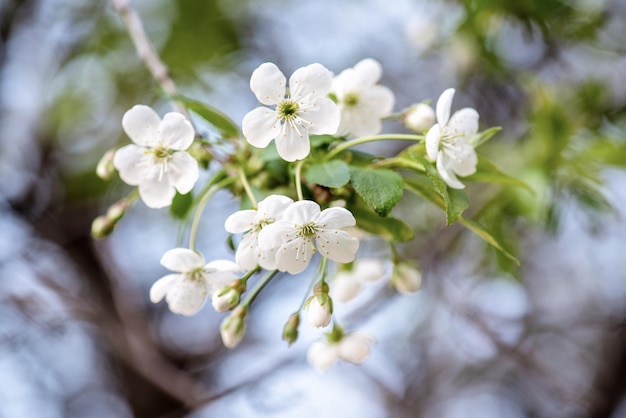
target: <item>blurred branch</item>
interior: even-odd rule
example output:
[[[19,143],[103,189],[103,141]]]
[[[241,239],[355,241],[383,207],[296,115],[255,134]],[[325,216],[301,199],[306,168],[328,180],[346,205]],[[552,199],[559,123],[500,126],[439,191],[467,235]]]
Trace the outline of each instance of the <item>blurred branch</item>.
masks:
[[[167,67],[162,61],[152,45],[144,29],[141,19],[135,10],[131,7],[130,0],[112,0],[112,4],[122,19],[135,46],[138,56],[144,63],[154,79],[168,96],[173,97],[179,96],[180,94],[174,82],[170,77]],[[191,119],[185,107],[179,103],[173,100],[173,106],[176,110],[184,115],[191,123]]]

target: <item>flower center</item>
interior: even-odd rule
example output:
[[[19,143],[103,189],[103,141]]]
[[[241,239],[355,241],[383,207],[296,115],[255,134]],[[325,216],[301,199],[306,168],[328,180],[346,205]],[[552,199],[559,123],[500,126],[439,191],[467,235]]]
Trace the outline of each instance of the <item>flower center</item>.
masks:
[[[359,96],[355,93],[348,93],[345,97],[344,99],[345,105],[349,107],[353,107],[357,105],[359,102]]]
[[[280,119],[284,121],[292,120],[296,117],[299,107],[298,103],[291,100],[285,100],[279,104],[277,109]]]
[[[264,218],[260,220],[254,225],[253,230],[254,232],[258,232],[260,231],[266,226],[275,222],[275,218]]]
[[[300,237],[304,237],[311,238],[315,236],[318,230],[317,225],[313,222],[309,222],[307,223],[299,226],[299,230],[297,234]]]

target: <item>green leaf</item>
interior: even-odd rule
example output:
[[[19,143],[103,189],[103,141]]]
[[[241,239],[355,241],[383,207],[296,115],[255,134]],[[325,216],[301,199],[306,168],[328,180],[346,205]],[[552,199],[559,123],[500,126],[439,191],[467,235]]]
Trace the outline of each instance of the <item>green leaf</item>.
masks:
[[[476,134],[470,140],[471,145],[475,148],[481,145],[486,142],[502,129],[501,127],[492,127]]]
[[[381,217],[369,210],[362,208],[355,208],[351,207],[350,209],[357,221],[357,226],[365,231],[382,237],[388,240],[396,242],[406,242],[412,240],[415,235],[413,228],[401,220],[393,217]]]
[[[476,173],[464,178],[466,180],[501,184],[511,186],[524,188],[534,195],[535,192],[528,184],[521,180],[503,173],[492,163],[480,156],[479,157]]]
[[[235,138],[239,136],[239,127],[226,115],[217,109],[207,104],[178,95],[173,98],[180,102],[188,109],[197,114],[216,128],[226,138]]]
[[[311,148],[315,148],[337,141],[337,138],[331,135],[312,135],[309,137]]]
[[[175,196],[170,207],[170,212],[175,218],[180,219],[186,219],[190,212],[191,207],[193,202],[193,196],[192,192],[183,195],[178,192],[177,191]]]
[[[387,216],[399,201],[402,196],[403,190],[403,180],[401,176],[393,171],[385,169],[377,169],[357,167],[351,166],[349,170],[351,183],[358,195],[380,216]]]
[[[473,220],[462,217],[459,217],[458,221],[463,225],[469,229],[502,253],[506,257],[512,261],[519,267],[520,263],[518,259],[508,251],[495,239],[491,233],[487,231],[484,227],[477,222]]]
[[[308,181],[327,187],[336,188],[343,186],[350,181],[350,171],[347,165],[343,161],[337,160],[332,160],[332,161],[325,163],[311,165],[306,171],[305,176]]]
[[[414,154],[411,156],[414,158],[424,166],[427,177],[430,180],[438,194],[443,198],[444,205],[444,209],[446,213],[446,224],[449,225],[455,222],[464,211],[469,207],[469,203],[467,195],[465,191],[456,189],[449,188],[445,182],[440,176],[437,170],[433,164],[425,158]]]

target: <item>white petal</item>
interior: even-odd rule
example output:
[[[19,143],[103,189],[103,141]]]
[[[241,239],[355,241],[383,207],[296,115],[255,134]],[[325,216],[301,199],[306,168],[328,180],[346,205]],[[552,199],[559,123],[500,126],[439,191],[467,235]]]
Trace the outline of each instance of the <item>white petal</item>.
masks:
[[[318,232],[318,236],[316,239],[316,245],[321,254],[331,260],[342,263],[347,263],[354,260],[356,251],[358,250],[359,242],[357,238],[353,237],[345,231],[339,230],[324,230]]]
[[[171,311],[175,313],[190,316],[195,314],[202,308],[206,301],[207,293],[204,283],[201,283],[187,279],[184,279],[171,287],[165,298]]]
[[[458,189],[464,189],[465,187],[458,179],[454,173],[450,165],[448,157],[443,152],[438,155],[437,162],[437,169],[440,175],[447,185],[453,188]]]
[[[162,277],[153,284],[150,290],[150,299],[152,303],[157,303],[161,301],[165,296],[170,289],[176,282],[184,279],[184,276],[180,274],[170,274]]]
[[[255,218],[257,215],[257,210],[241,210],[232,214],[226,219],[225,224],[225,230],[230,233],[236,234],[237,233],[242,233],[248,231],[254,227],[255,222]]]
[[[469,143],[458,143],[453,149],[454,152],[449,152],[450,157],[449,164],[450,168],[458,175],[463,176],[467,176],[476,172],[476,167],[478,160],[475,150]],[[448,152],[447,148],[444,152]]]
[[[339,357],[349,362],[356,364],[362,363],[368,356],[370,351],[369,347],[374,341],[372,338],[366,335],[358,333],[345,335],[338,345],[338,349]]]
[[[199,176],[199,171],[197,162],[191,155],[184,151],[174,152],[168,163],[168,175],[171,183],[181,194],[185,194],[192,190]]]
[[[326,96],[330,91],[332,84],[332,73],[322,65],[318,63],[314,63],[296,70],[292,75],[289,80],[290,95],[292,99],[298,101],[310,94],[316,96]]]
[[[212,271],[235,272],[240,272],[241,268],[238,264],[229,260],[220,259],[209,262],[205,265],[205,269],[212,273]]]
[[[276,65],[268,62],[260,65],[252,74],[250,82],[250,88],[261,103],[268,105],[275,105],[284,99],[285,94],[286,78]]]
[[[276,220],[280,217],[286,208],[293,203],[292,199],[286,196],[282,195],[270,195],[258,204],[258,219],[262,219],[273,218]]]
[[[288,123],[284,125],[283,133],[276,138],[276,146],[279,156],[285,160],[291,162],[304,159],[309,155],[310,149],[309,135],[307,130],[303,126],[296,129]]]
[[[203,267],[205,263],[201,255],[187,248],[175,248],[167,251],[161,258],[160,263],[169,270],[181,273],[190,272],[196,269]]]
[[[149,208],[160,208],[168,206],[171,204],[176,192],[174,186],[170,184],[168,176],[164,176],[160,182],[157,175],[143,180],[139,185],[139,193],[142,200]]]
[[[307,361],[319,371],[323,371],[332,367],[335,363],[338,357],[337,345],[332,345],[319,341],[312,344],[307,353]]]
[[[439,152],[439,146],[441,137],[440,126],[439,124],[434,124],[430,129],[426,135],[425,144],[428,157],[431,161],[435,161]]]
[[[118,149],[115,153],[113,160],[113,165],[119,172],[120,178],[127,184],[135,186],[139,184],[145,177],[147,173],[146,166],[152,164],[152,157],[145,154],[144,149],[133,144],[130,144]]]
[[[277,113],[273,110],[266,107],[257,107],[245,115],[242,124],[242,132],[248,142],[252,145],[258,148],[265,148],[274,139],[280,134],[281,126]]]
[[[332,281],[331,286],[331,290],[333,298],[333,301],[346,302],[354,298],[358,293],[361,287],[361,284],[357,278],[352,275],[352,272],[339,272]]]
[[[178,150],[186,150],[193,142],[195,134],[194,130],[191,124],[181,113],[171,112],[166,114],[160,124],[161,143],[169,149]]]
[[[250,232],[244,235],[236,250],[236,255],[235,255],[237,264],[244,269],[249,270],[253,269],[258,264],[257,256],[261,250],[258,248],[257,233]]]
[[[280,247],[287,241],[295,237],[296,231],[293,223],[285,220],[281,220],[266,226],[258,233],[258,244],[260,248],[265,250]]]
[[[317,219],[320,215],[321,211],[319,206],[316,202],[308,200],[295,202],[286,209],[283,214],[283,219],[301,225]]]
[[[359,81],[364,84],[368,85],[373,85],[377,83],[380,79],[382,75],[382,68],[381,64],[377,61],[371,58],[366,58],[357,63],[354,67],[355,72],[358,74]]]
[[[268,270],[272,270],[276,269],[276,248],[266,249],[260,249],[259,247],[257,255],[257,262],[263,269]]]
[[[361,94],[360,99],[368,113],[374,114],[378,118],[384,118],[392,113],[395,102],[395,96],[389,88],[382,86],[376,85]]]
[[[305,126],[311,134],[334,134],[339,126],[341,119],[341,112],[338,106],[331,99],[324,97],[317,97],[312,100],[303,102],[306,106],[313,105],[313,107],[297,113],[300,117],[308,122]]]
[[[352,213],[348,210],[342,207],[331,207],[333,208],[328,208],[321,212],[317,218],[316,223],[326,229],[341,229],[348,226],[354,226],[356,223],[355,219]]]
[[[288,272],[291,274],[297,274],[305,270],[309,264],[314,252],[314,248],[310,239],[300,237],[283,244],[276,252],[276,268],[282,272]]]
[[[238,279],[238,277],[235,273],[227,271],[216,271],[214,272],[205,274],[205,278],[206,290],[209,295],[213,294],[224,287],[230,284],[234,281]]]
[[[436,105],[436,111],[437,121],[440,126],[445,126],[448,122],[450,115],[450,111],[453,98],[455,93],[455,89],[451,88],[444,91],[439,98]]]
[[[156,144],[160,139],[159,128],[161,120],[157,113],[150,107],[143,105],[136,105],[126,112],[122,119],[122,125],[124,130],[131,140],[137,144],[143,146],[151,146]]]
[[[471,136],[475,135],[478,130],[478,125],[479,115],[475,109],[471,108],[463,108],[453,114],[449,121],[449,122],[445,129],[446,136],[459,137],[469,140]]]

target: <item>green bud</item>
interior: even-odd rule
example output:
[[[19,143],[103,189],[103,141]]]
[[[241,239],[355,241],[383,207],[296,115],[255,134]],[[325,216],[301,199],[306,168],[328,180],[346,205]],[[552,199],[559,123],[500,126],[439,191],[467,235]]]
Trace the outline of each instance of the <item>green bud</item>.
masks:
[[[112,176],[115,171],[115,168],[113,164],[113,160],[115,153],[115,149],[111,149],[106,152],[97,164],[96,171],[97,176],[104,180],[109,180]]]
[[[298,336],[298,329],[300,322],[300,318],[299,313],[295,312],[297,313],[292,314],[286,323],[283,329],[282,338],[283,340],[287,341],[290,346],[297,340]]]
[[[103,215],[95,218],[92,223],[91,230],[91,234],[93,238],[100,239],[104,238],[111,234],[114,228],[115,224],[110,218],[105,215]]]

